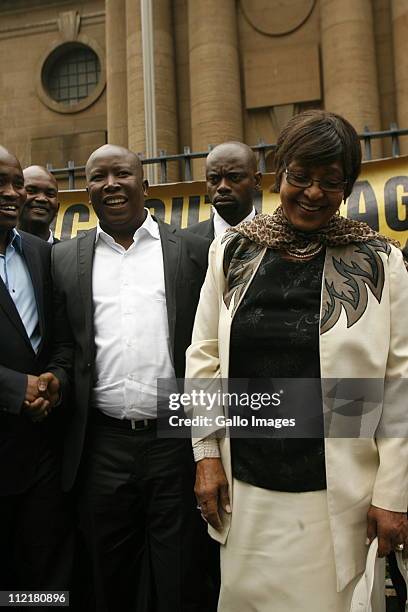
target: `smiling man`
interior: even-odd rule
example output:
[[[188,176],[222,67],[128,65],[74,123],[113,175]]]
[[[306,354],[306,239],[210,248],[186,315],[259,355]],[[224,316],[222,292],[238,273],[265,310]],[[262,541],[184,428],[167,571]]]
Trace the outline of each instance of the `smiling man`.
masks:
[[[213,207],[213,213],[210,219],[188,227],[186,231],[206,237],[212,240],[227,229],[245,220],[251,220],[256,213],[253,203],[255,192],[260,189],[261,174],[257,169],[257,162],[255,154],[250,147],[243,143],[233,141],[223,143],[215,147],[208,155],[206,161],[206,176],[207,192]]]
[[[60,383],[51,373],[39,376],[45,371],[51,347],[51,310],[50,244],[15,228],[19,212],[26,199],[22,169],[17,159],[1,146],[0,149],[0,427],[0,590],[69,589],[71,553],[70,524],[67,505],[60,488],[59,462],[55,449],[55,420],[46,417],[58,398]],[[39,397],[41,388],[47,399]]]
[[[194,468],[190,442],[186,439],[166,439],[157,436],[157,378],[166,379],[173,388],[176,378],[184,378],[185,350],[189,344],[196,306],[207,265],[208,240],[189,235],[156,220],[143,205],[148,185],[143,179],[141,162],[133,152],[118,146],[104,145],[93,153],[85,166],[89,199],[99,219],[97,228],[53,247],[53,269],[58,301],[66,312],[67,320],[58,325],[62,344],[74,344],[76,357],[74,375],[75,411],[67,437],[63,477],[64,486],[69,489],[76,481],[79,485],[83,528],[92,554],[98,610],[144,611],[148,605],[157,612],[209,612],[208,596],[200,565],[200,554],[206,537],[193,494]]]
[[[54,237],[50,226],[54,219],[59,209],[58,195],[58,184],[56,179],[46,168],[37,165],[33,165],[24,169],[23,173],[24,177],[25,188],[27,195],[26,201],[20,212],[19,223],[19,228],[31,234],[35,235],[51,244],[59,241]]]

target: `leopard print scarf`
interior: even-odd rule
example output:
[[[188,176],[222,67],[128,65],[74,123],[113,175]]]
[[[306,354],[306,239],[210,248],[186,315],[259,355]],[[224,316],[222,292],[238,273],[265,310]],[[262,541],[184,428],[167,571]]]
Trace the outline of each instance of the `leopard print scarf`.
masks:
[[[301,252],[311,247],[320,245],[329,246],[336,246],[359,242],[366,242],[372,240],[382,240],[400,248],[399,242],[382,235],[372,229],[365,223],[337,215],[333,216],[327,226],[315,232],[301,232],[295,229],[286,218],[280,205],[272,215],[258,214],[250,221],[242,222],[229,230],[240,234],[261,246],[284,251]]]

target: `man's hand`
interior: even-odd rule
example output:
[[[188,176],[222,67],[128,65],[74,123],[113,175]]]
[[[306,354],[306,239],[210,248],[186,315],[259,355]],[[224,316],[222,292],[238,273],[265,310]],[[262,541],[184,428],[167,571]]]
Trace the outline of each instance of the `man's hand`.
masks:
[[[25,405],[32,402],[38,398],[39,396],[38,381],[38,377],[33,375],[27,374],[27,384],[24,402]]]
[[[60,398],[60,383],[53,373],[47,372],[40,375],[38,379],[38,390],[40,394],[44,397],[48,397],[50,404],[51,408],[53,408]]]
[[[398,546],[407,542],[408,525],[406,513],[389,511],[371,505],[367,515],[367,536],[370,542],[377,536],[378,538],[378,557],[384,557],[394,550],[398,550]]]
[[[45,419],[54,406],[59,400],[60,384],[58,379],[52,373],[48,372],[37,376],[28,375],[27,389],[23,409],[26,415],[34,422],[39,422]]]
[[[227,513],[231,512],[230,503],[228,493],[228,484],[221,459],[217,458],[204,458],[197,463],[196,470],[195,495],[203,517],[212,527],[219,531],[222,530],[221,509]]]

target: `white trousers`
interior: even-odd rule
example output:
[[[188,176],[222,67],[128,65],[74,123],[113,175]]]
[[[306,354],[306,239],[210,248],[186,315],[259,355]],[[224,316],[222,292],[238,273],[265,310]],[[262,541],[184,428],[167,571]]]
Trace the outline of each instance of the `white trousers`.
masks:
[[[352,580],[343,591],[337,593],[334,555],[329,524],[326,491],[299,493],[287,493],[266,490],[235,480],[233,484],[234,500],[231,527],[226,545],[221,547],[221,590],[217,612],[348,612],[354,588],[360,576]],[[372,601],[373,612],[383,612],[385,608],[384,585],[384,560],[377,560],[376,579]]]

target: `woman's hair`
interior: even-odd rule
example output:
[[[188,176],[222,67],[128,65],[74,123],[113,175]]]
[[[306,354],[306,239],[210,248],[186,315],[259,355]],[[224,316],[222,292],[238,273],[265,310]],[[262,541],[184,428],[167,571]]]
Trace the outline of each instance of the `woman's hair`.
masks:
[[[283,171],[294,160],[309,165],[317,165],[328,164],[338,161],[342,163],[344,178],[348,182],[343,196],[348,197],[359,174],[361,165],[361,150],[359,138],[354,128],[349,122],[339,115],[322,110],[309,110],[291,118],[279,135],[275,152],[275,169],[276,173],[275,190],[279,192]]]

